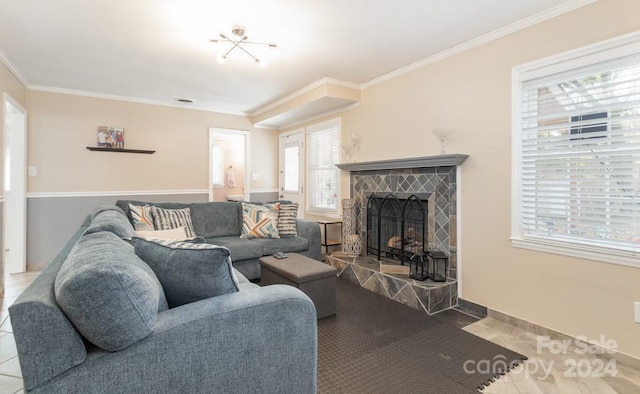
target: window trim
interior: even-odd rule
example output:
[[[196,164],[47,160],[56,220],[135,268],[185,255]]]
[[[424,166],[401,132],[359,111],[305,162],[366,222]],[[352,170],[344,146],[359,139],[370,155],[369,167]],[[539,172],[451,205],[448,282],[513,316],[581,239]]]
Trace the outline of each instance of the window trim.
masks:
[[[512,151],[511,234],[510,238],[512,247],[614,264],[640,268],[640,253],[601,246],[594,246],[587,243],[566,242],[528,235],[523,237],[521,225],[521,209],[522,169],[520,165],[522,157],[522,127],[521,123],[522,113],[522,83],[528,80],[549,75],[622,56],[640,53],[640,32],[635,32],[540,60],[518,66],[512,69]]]
[[[310,144],[308,134],[320,129],[326,129],[330,127],[337,127],[338,131],[338,138],[341,139],[342,130],[341,125],[341,118],[338,117],[310,125],[305,128],[305,185],[306,189],[304,194],[305,202],[305,215],[330,218],[340,218],[341,203],[340,205],[341,182],[340,171],[336,166],[335,169],[337,176],[336,192],[338,201],[335,209],[312,208],[308,199],[308,195],[311,191],[308,161],[310,156],[308,151]],[[340,158],[338,156],[338,161],[334,164],[339,164]],[[340,146],[340,140],[337,145]]]

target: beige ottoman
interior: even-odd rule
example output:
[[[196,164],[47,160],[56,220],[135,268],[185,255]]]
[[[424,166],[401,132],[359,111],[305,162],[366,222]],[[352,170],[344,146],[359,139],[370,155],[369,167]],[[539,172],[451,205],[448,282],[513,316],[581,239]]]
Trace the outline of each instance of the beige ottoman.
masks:
[[[288,253],[286,259],[277,259],[272,256],[260,257],[259,262],[261,266],[261,285],[280,284],[287,284],[296,287],[309,296],[315,305],[318,319],[335,314],[336,281],[337,271],[334,267],[295,253]]]

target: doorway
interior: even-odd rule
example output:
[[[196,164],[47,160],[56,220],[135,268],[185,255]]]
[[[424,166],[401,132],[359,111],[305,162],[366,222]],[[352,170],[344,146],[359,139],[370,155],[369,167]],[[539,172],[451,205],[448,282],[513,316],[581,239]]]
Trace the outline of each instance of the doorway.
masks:
[[[288,200],[299,204],[298,217],[302,217],[304,210],[304,184],[305,180],[304,171],[304,162],[305,158],[304,145],[304,129],[300,129],[290,132],[281,134],[279,138],[279,199]]]
[[[26,272],[26,131],[26,110],[8,95],[4,92],[3,96],[4,118],[4,204],[3,239],[5,263],[5,274]]]
[[[209,201],[240,201],[249,200],[250,196],[250,131],[216,128],[210,128],[209,135]]]

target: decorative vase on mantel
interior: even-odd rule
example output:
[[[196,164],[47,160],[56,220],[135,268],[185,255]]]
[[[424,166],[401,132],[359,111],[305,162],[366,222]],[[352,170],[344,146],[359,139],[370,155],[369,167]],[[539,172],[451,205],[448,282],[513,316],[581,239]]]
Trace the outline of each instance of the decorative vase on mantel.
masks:
[[[356,233],[356,201],[352,199],[342,199],[342,206],[343,210],[342,214],[343,218],[342,235],[342,246],[343,252],[350,256],[356,256],[360,254],[362,246],[361,240]]]

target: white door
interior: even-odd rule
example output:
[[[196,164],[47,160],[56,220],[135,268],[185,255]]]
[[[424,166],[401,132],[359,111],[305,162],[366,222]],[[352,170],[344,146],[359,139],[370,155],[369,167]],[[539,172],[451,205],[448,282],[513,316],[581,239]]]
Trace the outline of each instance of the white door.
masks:
[[[22,107],[9,96],[5,94],[3,95],[5,119],[4,130],[4,195],[5,199],[4,210],[4,225],[5,273],[17,273],[26,271],[26,110]]]
[[[304,180],[304,160],[305,156],[304,147],[304,130],[300,129],[292,132],[280,135],[279,148],[279,172],[280,176],[279,183],[279,199],[288,200],[299,204],[298,217],[301,217],[304,210],[304,196],[303,192]]]

